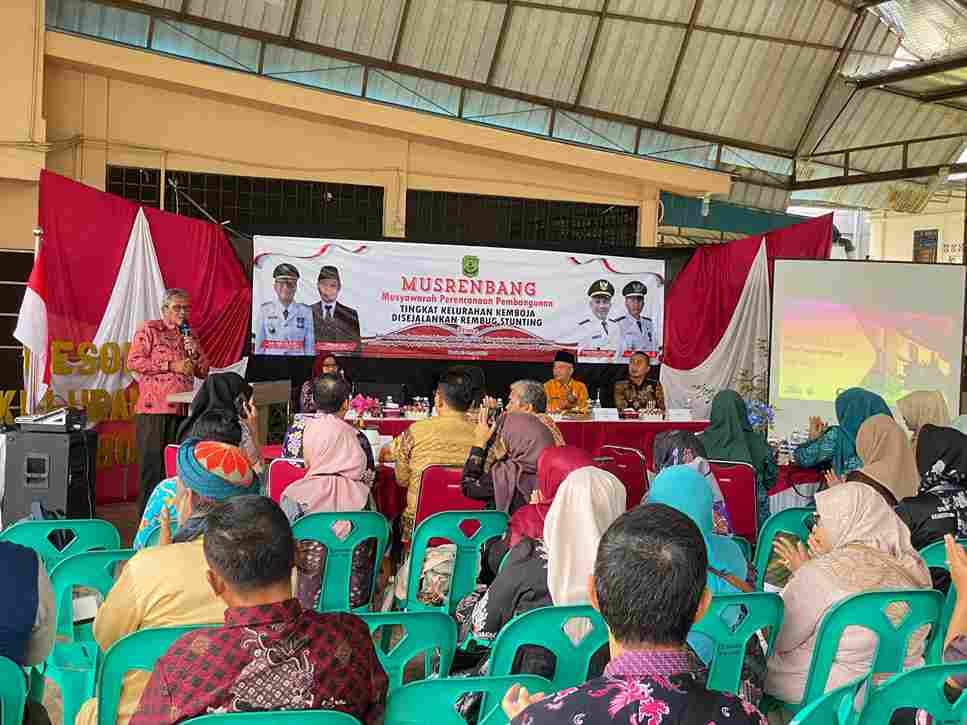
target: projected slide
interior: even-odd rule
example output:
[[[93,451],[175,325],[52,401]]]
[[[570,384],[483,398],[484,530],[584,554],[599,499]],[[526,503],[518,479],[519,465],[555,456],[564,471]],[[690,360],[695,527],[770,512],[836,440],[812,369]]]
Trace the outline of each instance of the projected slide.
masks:
[[[784,437],[794,430],[805,430],[810,416],[817,415],[834,424],[833,402],[840,391],[857,385],[880,393],[892,407],[900,397],[914,390],[941,390],[953,412],[959,410],[963,339],[965,272],[963,266],[864,262],[784,260],[776,261],[771,345],[770,398],[777,409],[775,433]]]

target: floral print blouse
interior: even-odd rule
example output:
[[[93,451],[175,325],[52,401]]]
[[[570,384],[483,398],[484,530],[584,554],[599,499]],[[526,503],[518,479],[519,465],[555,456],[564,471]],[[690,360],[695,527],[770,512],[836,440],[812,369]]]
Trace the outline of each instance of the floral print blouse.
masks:
[[[513,725],[543,725],[633,723],[637,725],[767,725],[766,718],[752,705],[734,695],[709,690],[699,684],[692,672],[694,661],[685,651],[627,651],[609,663],[602,677],[556,693],[528,707],[512,721]]]

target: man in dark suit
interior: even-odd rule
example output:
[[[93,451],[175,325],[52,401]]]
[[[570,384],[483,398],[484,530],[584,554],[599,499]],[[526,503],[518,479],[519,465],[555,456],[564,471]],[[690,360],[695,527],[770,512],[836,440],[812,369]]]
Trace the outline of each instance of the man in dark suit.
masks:
[[[341,288],[341,282],[338,269],[328,264],[320,269],[317,284],[321,300],[311,306],[316,343],[341,342],[360,342],[360,325],[357,311],[338,302],[337,298]]]

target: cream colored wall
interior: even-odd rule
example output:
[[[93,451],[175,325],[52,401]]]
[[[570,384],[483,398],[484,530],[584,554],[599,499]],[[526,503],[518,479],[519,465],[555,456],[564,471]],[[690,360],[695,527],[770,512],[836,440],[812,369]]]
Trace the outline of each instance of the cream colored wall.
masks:
[[[929,203],[923,214],[906,214],[898,212],[880,211],[870,213],[871,241],[870,255],[872,259],[891,261],[913,261],[913,238],[915,230],[940,229],[940,240],[938,248],[938,262],[961,262],[964,237],[964,200],[961,198]],[[944,245],[952,245],[953,249],[944,250]]]
[[[655,245],[659,188],[694,194],[710,191],[725,194],[731,181],[723,174],[577,147],[320,92],[275,81],[57,33],[48,33],[46,40],[47,64],[44,96],[51,150],[47,157],[48,168],[104,189],[106,164],[374,185],[384,187],[384,235],[405,235],[405,196],[408,188],[638,206],[640,210],[639,244]]]

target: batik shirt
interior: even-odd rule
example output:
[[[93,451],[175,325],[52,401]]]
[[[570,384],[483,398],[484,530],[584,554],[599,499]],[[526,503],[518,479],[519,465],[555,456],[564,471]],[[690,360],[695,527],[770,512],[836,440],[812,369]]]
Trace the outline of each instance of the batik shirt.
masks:
[[[364,722],[375,722],[381,715],[388,680],[378,660],[367,625],[356,615],[303,610],[296,598],[268,605],[227,609],[224,627],[197,630],[181,637],[157,663],[130,725],[164,725],[207,714],[265,710],[321,709],[342,711]]]
[[[583,725],[639,723],[643,725],[767,725],[767,721],[755,707],[734,695],[712,691],[698,684],[693,673],[695,660],[683,651],[628,651],[610,662],[601,678],[591,680],[578,687],[568,688],[528,707],[512,721],[514,725],[561,725],[575,723]]]

